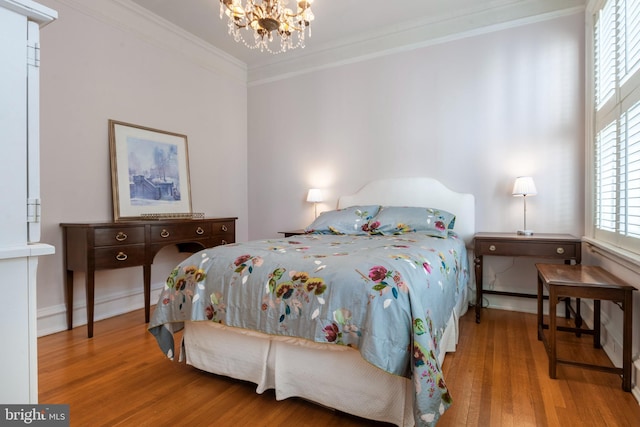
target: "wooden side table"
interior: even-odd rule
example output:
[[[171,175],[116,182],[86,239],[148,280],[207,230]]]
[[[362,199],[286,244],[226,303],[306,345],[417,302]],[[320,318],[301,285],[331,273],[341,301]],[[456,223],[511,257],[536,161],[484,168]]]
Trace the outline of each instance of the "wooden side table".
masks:
[[[476,303],[475,308],[476,322],[480,323],[483,293],[510,296],[536,298],[536,293],[527,294],[483,289],[483,256],[531,257],[563,260],[567,263],[574,262],[578,265],[581,261],[581,240],[569,234],[549,234],[543,233],[526,236],[513,233],[477,233],[474,237],[474,256],[476,287]]]
[[[91,223],[62,223],[63,235],[65,283],[65,291],[67,310],[67,328],[72,330],[73,300],[73,271],[85,272],[87,323],[87,334],[90,339],[93,335],[94,298],[95,282],[95,271],[100,270],[139,266],[143,267],[145,322],[149,322],[150,312],[150,295],[151,265],[156,254],[163,248],[169,245],[176,245],[183,252],[192,252],[209,247],[235,242],[235,217],[221,218],[164,220],[149,220]]]
[[[598,266],[543,264],[536,264],[538,275],[537,313],[538,321],[538,339],[543,341],[549,360],[549,374],[550,378],[556,378],[556,367],[558,363],[566,364],[622,375],[622,390],[631,392],[631,364],[633,307],[632,292],[636,289]],[[608,300],[618,304],[623,311],[623,367],[619,368],[590,364],[557,358],[557,348],[556,331],[565,331],[589,334],[594,336],[593,342],[594,348],[600,348],[600,300]],[[579,325],[575,328],[557,326],[556,317],[556,307],[558,300],[565,297],[584,298],[594,300],[594,324],[591,330],[583,328]],[[544,325],[543,320],[543,288],[547,288],[549,295],[549,325]],[[544,328],[549,330],[548,340],[544,333]]]

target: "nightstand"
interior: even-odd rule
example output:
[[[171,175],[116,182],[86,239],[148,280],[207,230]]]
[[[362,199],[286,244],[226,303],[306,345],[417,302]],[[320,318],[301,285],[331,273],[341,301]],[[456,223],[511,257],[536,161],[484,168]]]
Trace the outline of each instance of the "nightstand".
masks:
[[[306,234],[304,229],[296,229],[298,230],[282,231],[281,231],[277,233],[284,234],[285,238],[293,236]]]
[[[554,234],[538,233],[530,236],[518,235],[514,233],[477,233],[474,237],[474,257],[476,284],[476,303],[475,308],[476,322],[480,323],[483,293],[519,297],[537,298],[537,294],[533,293],[529,294],[491,290],[483,290],[483,256],[525,257],[555,259],[564,260],[566,265],[572,262],[579,265],[581,261],[581,240],[569,234]],[[535,285],[536,281],[532,280],[532,289]]]

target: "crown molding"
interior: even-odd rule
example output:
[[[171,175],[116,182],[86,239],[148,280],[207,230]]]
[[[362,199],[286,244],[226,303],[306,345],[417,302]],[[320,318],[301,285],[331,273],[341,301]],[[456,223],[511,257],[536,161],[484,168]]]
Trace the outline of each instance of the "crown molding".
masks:
[[[251,87],[321,70],[340,66],[465,38],[507,29],[578,13],[584,13],[586,0],[498,0],[489,8],[474,8],[421,19],[404,26],[387,28],[323,46],[317,46],[312,50],[298,50],[285,57],[270,57],[266,62],[250,66],[168,21],[152,13],[130,0],[55,0],[60,3],[114,28],[131,33],[142,41],[175,54],[194,64],[234,82]]]
[[[249,87],[260,85],[324,69],[331,68],[447,42],[503,30],[584,12],[586,0],[513,0],[498,3],[489,8],[460,11],[448,16],[431,17],[401,28],[387,29],[362,35],[348,40],[344,40],[339,44],[327,45],[313,51],[301,51],[282,59],[252,66],[248,68],[247,82]]]
[[[129,0],[56,0],[56,1],[92,18],[112,27],[132,34],[141,40],[158,48],[163,49],[181,57],[192,63],[216,74],[246,86],[247,70],[246,64],[217,48],[175,25],[151,13],[147,10]],[[63,22],[65,16],[61,15],[59,20]]]

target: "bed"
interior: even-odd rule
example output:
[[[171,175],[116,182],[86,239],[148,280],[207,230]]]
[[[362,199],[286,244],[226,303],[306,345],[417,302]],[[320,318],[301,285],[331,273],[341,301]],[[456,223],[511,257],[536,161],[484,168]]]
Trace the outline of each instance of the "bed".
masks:
[[[170,275],[153,313],[149,329],[168,358],[176,356],[173,333],[184,330],[179,357],[200,370],[256,383],[258,393],[274,388],[278,400],[297,396],[353,415],[403,426],[434,426],[452,401],[440,368],[447,352],[455,351],[458,337],[458,318],[468,310],[469,260],[466,248],[474,233],[474,196],[452,191],[431,177],[376,180],[371,182],[352,195],[340,197],[336,211],[324,212],[309,227],[309,234],[286,238],[253,241],[202,250],[178,265]]]

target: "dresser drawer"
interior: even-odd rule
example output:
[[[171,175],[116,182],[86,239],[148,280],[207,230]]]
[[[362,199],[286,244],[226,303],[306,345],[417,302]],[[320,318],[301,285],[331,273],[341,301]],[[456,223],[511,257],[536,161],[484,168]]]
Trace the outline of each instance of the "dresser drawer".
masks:
[[[98,248],[95,249],[95,269],[117,268],[130,267],[142,265],[144,264],[145,249],[145,244],[140,244],[136,245],[116,246]]]
[[[228,244],[235,243],[235,236],[232,234],[220,234],[214,236],[210,239],[211,245],[212,246],[224,245]]]
[[[181,224],[157,225],[151,225],[151,243],[173,241],[178,241],[192,239],[197,239],[209,237],[212,235],[211,224],[207,222],[200,222],[196,223],[191,222],[187,223]]]
[[[101,246],[107,246],[124,245],[144,243],[145,226],[141,225],[142,226],[128,226],[104,228],[94,228],[94,246],[98,247]]]
[[[212,230],[213,234],[220,235],[235,236],[235,221],[222,221],[218,222],[211,222]]]
[[[213,246],[223,245],[233,243],[235,242],[235,221],[219,221],[215,222],[212,222],[212,226],[213,234],[211,241]]]
[[[487,241],[476,241],[476,252],[480,255],[511,256],[523,256],[547,258],[551,258],[568,259],[577,257],[577,250],[579,250],[579,245],[561,242],[539,242],[531,241],[527,242]]]

